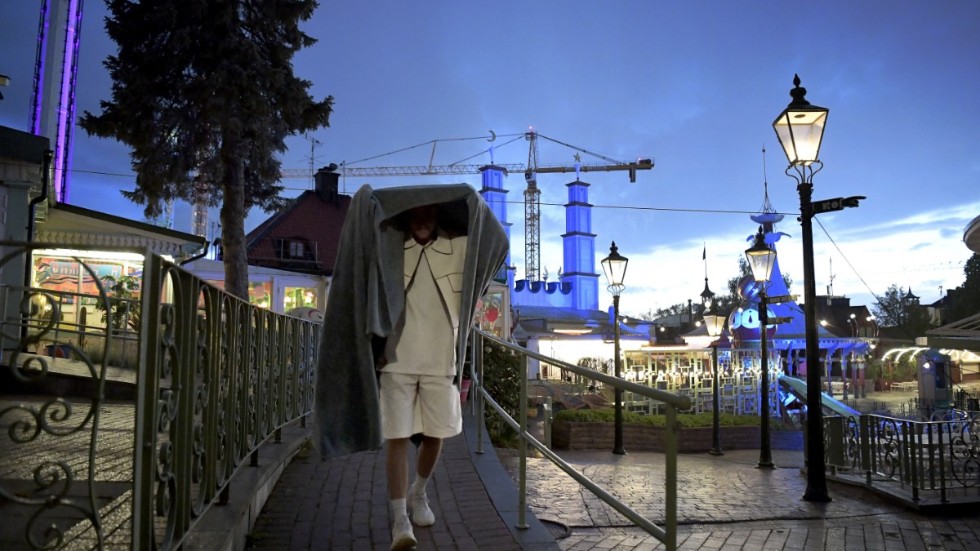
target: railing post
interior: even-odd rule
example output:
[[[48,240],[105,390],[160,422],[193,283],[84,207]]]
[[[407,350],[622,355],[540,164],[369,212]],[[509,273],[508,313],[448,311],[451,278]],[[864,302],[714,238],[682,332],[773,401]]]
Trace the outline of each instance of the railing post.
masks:
[[[485,426],[485,419],[484,402],[482,394],[483,384],[483,367],[484,349],[483,336],[475,331],[473,344],[474,348],[478,350],[474,367],[476,374],[476,379],[472,384],[471,392],[474,394],[477,419],[477,426],[476,453],[480,454],[484,453],[483,444],[483,437]]]
[[[938,436],[939,463],[940,495],[942,503],[948,503],[946,488],[945,451],[944,447],[943,438],[945,428],[941,427]],[[948,425],[951,436],[953,427],[952,423],[956,421],[950,421]]]
[[[524,355],[520,363],[519,384],[520,393],[519,416],[520,435],[519,450],[519,496],[517,529],[529,529],[526,519],[526,489],[527,467],[527,390],[528,356]]]
[[[675,551],[677,547],[677,457],[678,452],[677,409],[674,405],[668,405],[666,409],[665,430],[665,486],[666,496],[665,511],[666,537],[665,546],[668,551]]]
[[[161,414],[158,409],[160,382],[159,344],[161,340],[161,321],[163,306],[160,300],[163,290],[162,260],[158,256],[148,254],[144,257],[141,305],[144,322],[140,327],[139,360],[137,370],[137,392],[134,457],[133,466],[134,470],[132,516],[132,531],[129,544],[132,549],[150,549],[156,547],[154,528],[154,497],[159,439],[158,428]]]
[[[865,482],[870,488],[872,481],[872,444],[870,432],[870,425],[873,417],[863,414],[859,416],[860,425],[859,432],[860,444],[861,467],[865,474]]]
[[[543,421],[545,446],[551,449],[553,448],[552,443],[552,426],[553,418],[552,414],[553,408],[553,398],[549,396],[545,398],[545,403],[543,407]]]

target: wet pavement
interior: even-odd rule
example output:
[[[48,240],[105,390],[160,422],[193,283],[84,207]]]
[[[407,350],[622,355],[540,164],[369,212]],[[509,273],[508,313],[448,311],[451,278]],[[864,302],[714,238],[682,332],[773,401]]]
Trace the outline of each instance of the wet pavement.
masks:
[[[803,452],[774,450],[772,454],[776,470],[758,469],[759,450],[734,450],[717,457],[706,454],[679,455],[678,463],[678,547],[687,550],[716,549],[733,550],[788,549],[862,550],[921,549],[980,550],[980,518],[975,511],[940,518],[916,513],[860,488],[828,482],[831,503],[813,503],[801,500],[807,484],[802,470]],[[574,485],[569,477],[546,459],[528,458],[528,506],[540,520],[557,522],[568,527],[567,536],[557,540],[562,550],[621,549],[663,549],[663,545],[587,491]],[[560,456],[598,484],[658,525],[664,522],[664,454],[638,451],[620,457],[608,451],[559,451]],[[505,456],[501,460],[516,480],[517,457]]]
[[[977,508],[941,515],[920,514],[861,488],[828,481],[831,503],[814,503],[801,500],[806,487],[802,451],[772,450],[775,470],[758,469],[759,450],[734,450],[717,457],[706,454],[681,454],[678,459],[678,547],[683,550],[885,550],[980,550],[980,513]],[[420,550],[468,549],[481,550],[642,550],[665,549],[663,544],[632,524],[544,458],[527,459],[528,529],[517,528],[516,485],[518,459],[512,449],[475,454],[475,420],[467,416],[463,436],[448,440],[428,492],[437,518],[436,526],[416,529]],[[250,537],[251,550],[320,549],[389,549],[390,537],[383,452],[366,452],[324,462],[314,457],[297,457],[286,469],[257,520]],[[657,524],[664,522],[664,454],[634,451],[620,457],[606,450],[558,451],[560,456],[602,487]],[[908,401],[909,395],[878,395],[867,398],[877,404]]]

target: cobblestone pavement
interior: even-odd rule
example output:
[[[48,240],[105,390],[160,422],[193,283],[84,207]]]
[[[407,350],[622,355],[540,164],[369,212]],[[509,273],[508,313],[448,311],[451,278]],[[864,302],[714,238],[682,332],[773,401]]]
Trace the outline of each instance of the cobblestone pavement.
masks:
[[[384,450],[358,453],[325,461],[311,453],[296,458],[289,464],[262,510],[250,535],[248,548],[255,551],[318,550],[388,550],[391,540]],[[501,511],[492,500],[462,435],[447,439],[427,492],[437,522],[432,527],[413,528],[421,550],[514,551],[557,548],[548,533],[546,545],[529,546],[516,540]],[[504,485],[510,482],[498,463],[497,468]]]
[[[822,504],[802,501],[807,479],[801,471],[803,452],[773,450],[774,470],[756,469],[759,450],[736,450],[719,457],[703,454],[680,455],[678,462],[678,548],[686,550],[859,550],[936,549],[969,551],[980,549],[980,519],[976,512],[940,517],[921,515],[886,501],[862,489],[829,482],[829,489],[833,502]],[[663,549],[662,544],[575,483],[547,459],[528,458],[528,503],[532,512],[542,521],[555,521],[569,526],[569,535],[558,542],[563,550],[621,549],[632,550]],[[561,451],[560,456],[602,487],[657,524],[663,524],[664,454],[639,452],[617,457],[608,451]],[[517,458],[510,454],[500,459],[516,481]]]

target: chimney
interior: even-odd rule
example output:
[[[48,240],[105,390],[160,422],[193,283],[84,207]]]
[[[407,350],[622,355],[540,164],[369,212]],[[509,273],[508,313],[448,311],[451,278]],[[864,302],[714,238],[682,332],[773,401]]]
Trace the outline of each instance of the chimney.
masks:
[[[338,190],[339,180],[339,173],[336,172],[337,164],[331,163],[330,165],[320,168],[316,173],[314,177],[315,181],[315,194],[323,201],[335,204],[339,202],[339,194]]]

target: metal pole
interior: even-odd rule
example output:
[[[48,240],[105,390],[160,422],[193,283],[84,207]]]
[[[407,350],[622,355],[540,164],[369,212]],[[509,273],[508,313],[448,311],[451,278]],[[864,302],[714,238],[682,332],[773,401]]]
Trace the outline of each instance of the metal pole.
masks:
[[[617,386],[615,390],[614,445],[613,453],[619,455],[626,455],[623,440],[623,434],[622,389]],[[620,337],[619,316],[619,294],[613,295],[614,313],[614,364],[615,376],[617,380],[621,379]]]
[[[803,243],[804,278],[804,300],[806,356],[807,372],[807,487],[803,497],[805,501],[822,502],[831,502],[827,487],[825,468],[820,360],[819,359],[819,343],[816,322],[816,298],[812,225],[813,210],[812,199],[812,182],[804,177],[797,187],[800,197],[802,239]]]
[[[527,381],[529,357],[525,355],[520,363],[519,384],[520,401],[519,410],[519,426],[520,430],[519,451],[518,512],[518,520],[516,525],[517,529],[529,529],[526,518],[527,508],[527,424]]]
[[[485,352],[483,336],[477,332],[473,332],[473,347],[476,351],[474,367],[475,375],[475,381],[473,381],[471,391],[474,395],[477,421],[476,448],[476,454],[484,454],[484,447],[483,436],[485,424],[485,417],[484,402],[482,394],[483,382],[483,361]]]
[[[720,412],[720,406],[719,387],[720,381],[718,371],[718,361],[717,340],[711,344],[712,353],[713,391],[712,447],[709,451],[710,455],[720,456],[724,454],[720,447],[720,424],[719,420]]]
[[[775,467],[772,460],[770,438],[769,409],[769,387],[770,383],[767,342],[768,308],[767,294],[763,284],[760,294],[759,315],[760,328],[761,376],[760,408],[761,420],[761,442],[759,463],[756,468],[765,469],[771,469]]]

